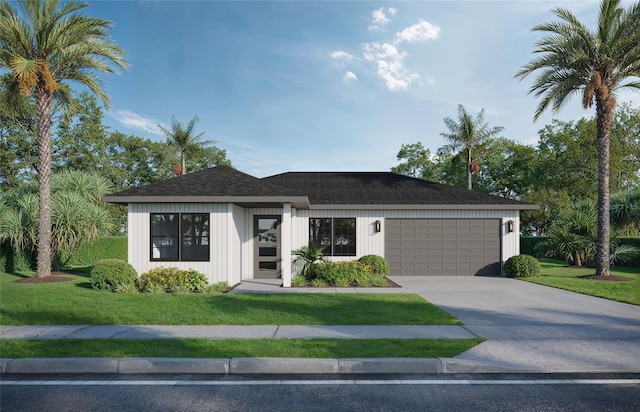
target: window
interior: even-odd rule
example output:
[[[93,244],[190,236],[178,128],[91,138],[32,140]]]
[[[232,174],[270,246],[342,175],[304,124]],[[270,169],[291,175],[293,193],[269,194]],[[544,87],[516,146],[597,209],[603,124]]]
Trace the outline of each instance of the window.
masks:
[[[310,239],[316,246],[326,246],[322,253],[326,256],[356,256],[356,218],[309,218],[309,227]]]
[[[151,260],[158,261],[209,261],[210,254],[209,241],[209,214],[189,214],[165,213],[163,214],[151,214]]]

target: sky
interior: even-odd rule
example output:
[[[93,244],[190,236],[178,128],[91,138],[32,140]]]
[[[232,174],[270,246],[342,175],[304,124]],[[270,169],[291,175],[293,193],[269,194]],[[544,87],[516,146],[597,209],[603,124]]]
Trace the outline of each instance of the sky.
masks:
[[[527,93],[533,77],[520,81],[513,75],[532,58],[533,45],[542,36],[529,30],[536,24],[556,20],[550,10],[559,5],[572,11],[584,23],[594,28],[599,5],[598,1],[417,1],[407,2],[325,1],[109,1],[90,1],[86,13],[113,21],[112,39],[128,53],[129,70],[101,78],[112,102],[110,111],[105,111],[105,125],[124,133],[164,141],[158,125],[169,126],[173,115],[184,124],[197,115],[196,132],[205,132],[205,138],[216,140],[237,169],[258,177],[291,171],[386,171],[398,163],[396,156],[402,144],[420,142],[433,153],[445,144],[443,117],[456,118],[459,103],[475,116],[484,107],[488,125],[505,127],[501,136],[535,146],[538,130],[551,122],[553,113],[547,111],[535,124],[532,119],[539,100]],[[555,117],[564,121],[595,114],[582,109],[580,99],[574,97]],[[639,106],[640,94],[622,91],[617,100]]]

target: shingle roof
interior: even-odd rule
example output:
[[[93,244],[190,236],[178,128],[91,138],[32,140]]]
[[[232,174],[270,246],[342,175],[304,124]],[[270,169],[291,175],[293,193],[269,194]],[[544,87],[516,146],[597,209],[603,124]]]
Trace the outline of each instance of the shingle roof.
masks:
[[[304,195],[309,197],[310,204],[411,204],[460,205],[483,204],[493,205],[508,204],[522,204],[520,202],[491,195],[484,193],[450,186],[387,172],[290,172],[260,179],[263,181],[287,188],[290,195]]]
[[[273,189],[266,183],[257,178],[225,166],[215,167],[175,177],[143,186],[122,191],[109,196],[190,196],[194,197],[201,196],[268,196],[273,194]]]
[[[307,198],[310,205],[468,205],[507,206],[514,208],[530,209],[532,205],[479,192],[454,187],[387,172],[289,172],[259,179],[225,166],[218,166],[212,168],[169,179],[144,186],[130,189],[104,197],[105,201],[117,203],[138,202],[152,202],[156,199],[168,199],[178,202],[180,197],[189,197],[191,202],[200,197],[219,198],[229,197],[235,199],[245,197],[254,199],[264,197],[266,201],[273,202],[275,198],[295,198],[299,202],[301,198]]]

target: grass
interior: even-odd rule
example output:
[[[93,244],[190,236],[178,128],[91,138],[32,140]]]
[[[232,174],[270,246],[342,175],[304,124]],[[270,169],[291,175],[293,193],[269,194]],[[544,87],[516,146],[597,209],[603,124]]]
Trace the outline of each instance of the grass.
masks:
[[[353,339],[349,340],[335,339],[230,339],[221,340],[201,339],[167,339],[133,340],[99,339],[86,340],[68,339],[56,340],[54,345],[50,340],[0,339],[0,352],[3,358],[33,358],[52,357],[56,358],[75,357],[126,358],[131,357],[208,358],[255,357],[326,358],[380,358],[384,357],[421,358],[453,357],[482,342],[482,339],[381,339],[365,340]]]
[[[249,325],[271,324],[278,325],[357,325],[361,324],[374,325],[396,324],[403,325],[439,325],[462,324],[457,319],[414,294],[182,294],[118,294],[91,290],[88,274],[68,275],[74,280],[70,282],[27,284],[11,283],[24,275],[2,273],[0,277],[0,325],[75,325],[79,324],[98,325]]]
[[[542,267],[541,276],[534,278],[520,278],[520,279],[534,283],[558,288],[617,301],[636,305],[640,305],[640,274],[638,268],[617,266],[612,268],[612,275],[624,276],[633,279],[632,281],[621,282],[617,281],[606,281],[583,279],[579,277],[583,276],[594,275],[596,270],[592,268],[580,269],[568,267],[565,261],[545,259],[539,259]]]

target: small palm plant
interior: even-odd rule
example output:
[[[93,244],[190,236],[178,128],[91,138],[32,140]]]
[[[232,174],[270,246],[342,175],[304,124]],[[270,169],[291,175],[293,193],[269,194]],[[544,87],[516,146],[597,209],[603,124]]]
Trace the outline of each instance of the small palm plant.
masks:
[[[296,266],[300,266],[299,275],[308,279],[312,265],[318,262],[326,262],[322,252],[327,246],[319,246],[310,240],[308,245],[292,251],[292,255],[296,256],[295,262]]]

